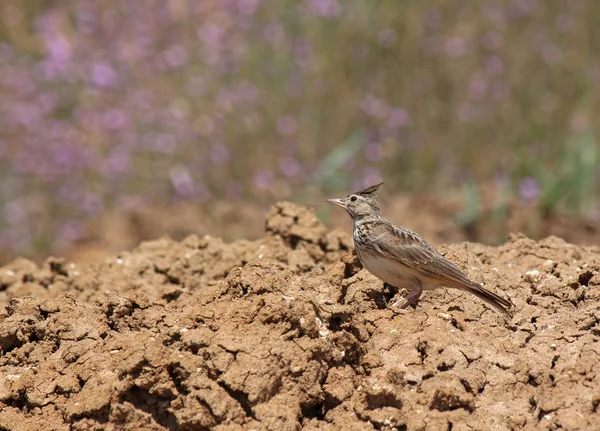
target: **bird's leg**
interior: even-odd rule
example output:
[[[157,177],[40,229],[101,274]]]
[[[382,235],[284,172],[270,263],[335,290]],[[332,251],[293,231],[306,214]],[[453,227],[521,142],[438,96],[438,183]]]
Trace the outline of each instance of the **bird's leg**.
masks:
[[[412,304],[416,302],[421,297],[422,291],[421,283],[417,280],[413,285],[413,289],[406,295],[397,301],[392,304],[393,307],[397,307],[400,309],[405,309]]]

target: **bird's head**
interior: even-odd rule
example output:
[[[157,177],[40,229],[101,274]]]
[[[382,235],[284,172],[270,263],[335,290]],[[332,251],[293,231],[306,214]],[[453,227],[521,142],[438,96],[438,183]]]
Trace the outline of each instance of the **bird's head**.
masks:
[[[353,219],[359,218],[373,214],[380,214],[380,204],[375,193],[382,185],[384,182],[371,186],[340,199],[327,199],[327,202],[329,202],[345,209]]]

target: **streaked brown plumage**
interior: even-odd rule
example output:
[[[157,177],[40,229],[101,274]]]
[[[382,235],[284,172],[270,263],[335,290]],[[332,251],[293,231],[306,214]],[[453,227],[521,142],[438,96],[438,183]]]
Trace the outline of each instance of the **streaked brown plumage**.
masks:
[[[374,193],[380,188],[383,182],[349,195],[342,199],[329,199],[328,201],[347,210],[354,223],[354,240],[356,252],[364,267],[383,281],[398,288],[406,288],[411,292],[393,305],[403,309],[418,300],[423,290],[429,290],[444,286],[469,292],[506,314],[514,306],[511,302],[484,288],[479,284],[471,280],[418,234],[406,228],[394,225],[383,217],[378,200]]]

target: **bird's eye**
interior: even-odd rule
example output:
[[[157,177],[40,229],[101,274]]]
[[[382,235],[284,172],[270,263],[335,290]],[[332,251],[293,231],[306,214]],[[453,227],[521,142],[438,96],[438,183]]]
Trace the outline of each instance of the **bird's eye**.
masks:
[[[353,202],[355,202],[357,199],[357,197],[355,196],[353,196],[349,199]]]

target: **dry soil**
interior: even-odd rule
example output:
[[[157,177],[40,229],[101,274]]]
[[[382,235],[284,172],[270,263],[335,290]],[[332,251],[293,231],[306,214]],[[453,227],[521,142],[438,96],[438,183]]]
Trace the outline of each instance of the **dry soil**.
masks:
[[[415,308],[402,313],[386,306],[398,294],[361,268],[353,252],[349,233],[325,229],[311,210],[283,202],[273,207],[267,219],[265,236],[255,241],[241,240],[228,244],[217,238],[191,236],[179,242],[165,238],[142,244],[132,252],[124,252],[99,263],[79,265],[51,257],[41,267],[21,258],[0,269],[0,350],[0,429],[21,430],[204,430],[297,430],[301,429],[350,430],[467,430],[600,429],[600,247],[571,245],[553,236],[538,242],[516,234],[501,248],[468,243],[445,246],[440,250],[470,276],[516,304],[515,314],[507,319],[468,294],[443,289],[425,294]]]

